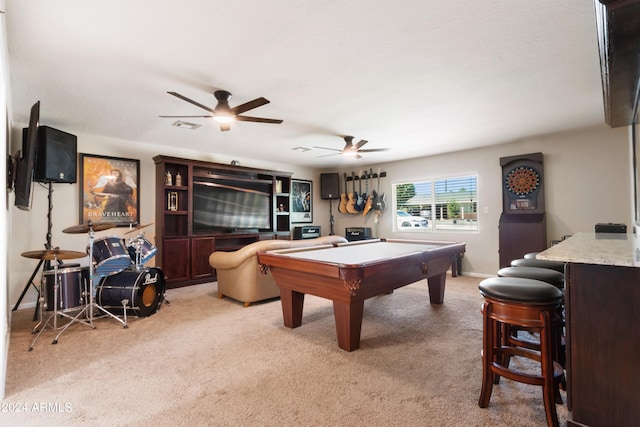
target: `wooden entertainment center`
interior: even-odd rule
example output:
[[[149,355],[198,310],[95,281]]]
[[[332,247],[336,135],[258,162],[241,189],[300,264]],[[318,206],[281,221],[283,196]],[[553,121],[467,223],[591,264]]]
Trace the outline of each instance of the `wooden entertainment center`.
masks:
[[[168,289],[216,280],[215,270],[210,267],[208,260],[210,254],[216,250],[236,250],[246,245],[260,240],[275,239],[291,240],[291,226],[289,210],[291,177],[292,173],[221,164],[158,155],[153,158],[156,165],[156,217],[155,221],[156,229],[155,243],[158,249],[156,262],[166,275]],[[269,198],[270,208],[269,229],[233,232],[225,231],[194,231],[193,217],[194,197],[194,178],[209,179],[216,176],[229,177],[239,181],[260,182],[270,190]]]

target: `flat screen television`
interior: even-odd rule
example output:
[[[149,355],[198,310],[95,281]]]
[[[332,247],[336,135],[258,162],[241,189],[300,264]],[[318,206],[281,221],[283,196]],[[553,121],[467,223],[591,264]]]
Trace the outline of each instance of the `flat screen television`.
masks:
[[[15,201],[15,206],[23,210],[30,210],[31,204],[31,193],[33,182],[34,169],[37,144],[40,106],[40,101],[37,101],[32,107],[30,113],[29,126],[26,133],[26,138],[23,138],[22,151],[21,157],[16,161],[16,174],[14,183]]]
[[[269,230],[271,226],[271,203],[270,194],[265,184],[263,189],[257,184],[240,186],[217,182],[204,182],[193,181],[193,224],[194,232],[215,231],[235,232]]]

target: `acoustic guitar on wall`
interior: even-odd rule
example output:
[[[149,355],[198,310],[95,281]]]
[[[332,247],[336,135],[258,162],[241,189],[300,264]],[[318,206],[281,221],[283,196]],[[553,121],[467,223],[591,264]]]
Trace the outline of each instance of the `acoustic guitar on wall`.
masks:
[[[341,193],[341,197],[339,206],[338,207],[338,211],[341,213],[348,213],[347,208],[348,199],[347,180],[347,175],[348,174],[344,173],[344,192]]]
[[[353,171],[352,174],[352,191],[348,196],[348,200],[346,208],[348,213],[354,214],[358,213],[358,212],[355,207],[357,199],[358,196],[356,191],[355,190],[355,175]]]

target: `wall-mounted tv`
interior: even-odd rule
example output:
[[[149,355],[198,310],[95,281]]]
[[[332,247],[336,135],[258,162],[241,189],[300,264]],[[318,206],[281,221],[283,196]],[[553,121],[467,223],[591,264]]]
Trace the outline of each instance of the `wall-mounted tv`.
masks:
[[[34,168],[37,145],[40,105],[40,101],[38,101],[31,107],[29,125],[26,134],[26,138],[23,138],[22,151],[21,157],[16,161],[16,174],[14,183],[15,201],[15,206],[23,210],[30,210],[31,204],[31,193],[33,182]]]
[[[215,182],[206,180],[193,182],[193,232],[218,231],[233,232],[271,230],[271,195],[269,185],[264,183],[230,182],[219,180]]]

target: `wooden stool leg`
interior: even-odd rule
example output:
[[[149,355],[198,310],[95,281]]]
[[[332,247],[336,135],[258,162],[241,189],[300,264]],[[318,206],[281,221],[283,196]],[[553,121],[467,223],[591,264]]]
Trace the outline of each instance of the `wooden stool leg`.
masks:
[[[559,426],[556,408],[556,393],[558,389],[557,383],[554,380],[554,376],[553,351],[551,351],[553,344],[553,329],[551,318],[549,312],[542,312],[541,314],[544,327],[540,330],[541,360],[542,377],[544,378],[543,389],[543,398],[547,422],[548,426],[557,427]]]
[[[493,350],[496,343],[496,329],[498,326],[498,322],[493,321],[488,314],[489,304],[485,302],[483,306],[483,342],[482,365],[482,384],[480,396],[478,405],[482,408],[488,407],[496,374],[489,368],[494,358],[494,354]]]

